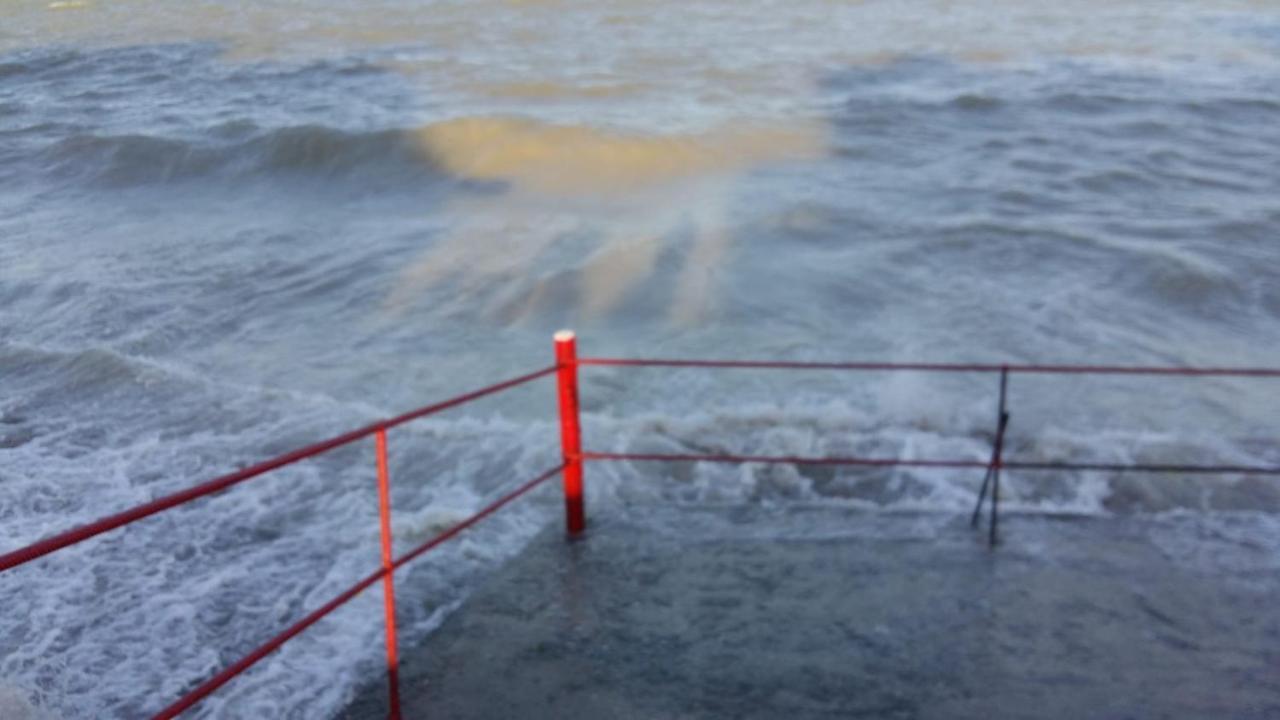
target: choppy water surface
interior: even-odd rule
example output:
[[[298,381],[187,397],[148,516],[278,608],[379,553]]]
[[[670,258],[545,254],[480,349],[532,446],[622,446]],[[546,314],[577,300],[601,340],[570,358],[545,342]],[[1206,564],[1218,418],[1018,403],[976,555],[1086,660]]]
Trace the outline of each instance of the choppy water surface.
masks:
[[[1265,2],[952,3],[708,2],[451,2],[76,2],[0,4],[0,547],[7,549],[348,427],[548,362],[552,330],[573,325],[589,354],[1275,365],[1280,338],[1280,9]],[[377,558],[371,447],[361,444],[6,574],[0,582],[0,709],[55,718],[137,716],[176,696],[371,569]],[[593,371],[584,378],[588,445],[605,448],[985,457],[993,423],[994,379]],[[1010,450],[1027,459],[1279,463],[1280,391],[1273,382],[1015,379]],[[545,384],[393,433],[398,539],[407,547],[555,460],[554,398]],[[592,503],[623,510],[638,503],[842,503],[951,512],[969,506],[978,479],[965,472],[802,473],[791,468],[592,468]],[[1280,489],[1253,478],[1011,476],[1007,496],[1017,509],[1093,513],[1184,513],[1258,554],[1275,548]],[[378,599],[372,592],[203,704],[196,717],[322,717],[337,709],[380,658]],[[509,556],[558,509],[555,493],[542,493],[405,575],[401,586],[431,602],[401,604],[407,635],[422,637],[481,570]]]

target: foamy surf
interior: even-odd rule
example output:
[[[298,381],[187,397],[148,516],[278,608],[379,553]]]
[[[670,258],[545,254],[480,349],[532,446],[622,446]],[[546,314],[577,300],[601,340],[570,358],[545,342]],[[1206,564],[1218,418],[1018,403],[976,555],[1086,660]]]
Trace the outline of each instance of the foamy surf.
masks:
[[[30,700],[30,694],[16,687],[0,682],[0,716],[8,720],[53,720],[52,716],[37,710]]]

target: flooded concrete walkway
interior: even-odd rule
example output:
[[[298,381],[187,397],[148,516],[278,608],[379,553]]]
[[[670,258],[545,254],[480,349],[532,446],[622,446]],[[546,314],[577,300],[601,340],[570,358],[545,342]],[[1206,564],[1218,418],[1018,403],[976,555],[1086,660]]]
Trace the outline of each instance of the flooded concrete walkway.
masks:
[[[1195,529],[1132,519],[1007,518],[1004,545],[992,553],[962,519],[802,509],[783,513],[664,510],[640,523],[616,517],[598,517],[584,539],[568,544],[557,529],[549,530],[484,584],[423,646],[403,653],[402,688],[406,718],[1045,718],[1280,717],[1280,608],[1273,548],[1256,548],[1206,534],[1193,549],[1177,543]],[[376,682],[342,716],[354,720],[385,718],[385,689]]]

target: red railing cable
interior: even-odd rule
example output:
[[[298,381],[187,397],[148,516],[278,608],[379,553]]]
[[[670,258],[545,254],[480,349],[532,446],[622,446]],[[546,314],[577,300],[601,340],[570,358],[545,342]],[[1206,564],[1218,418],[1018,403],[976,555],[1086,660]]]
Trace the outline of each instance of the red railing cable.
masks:
[[[479,511],[467,520],[456,525],[427,542],[410,551],[402,556],[393,563],[393,568],[398,569],[428,551],[463,531],[511,501],[533,489],[563,470],[564,465],[560,464],[513,490]]]
[[[228,667],[155,715],[155,720],[167,720],[176,717],[235,677],[243,672],[324,617],[343,605],[383,577],[384,571],[379,569],[336,597],[292,625],[283,632]]]
[[[890,458],[785,456],[723,454],[638,453],[595,452],[582,452],[582,459],[590,461],[634,461],[736,463],[745,463],[844,466],[899,466],[941,468],[987,468],[988,462],[980,459],[966,460],[939,460],[921,459],[917,460]]]
[[[586,366],[661,367],[764,369],[888,371],[910,371],[978,373],[999,373],[1006,369],[1009,373],[1038,374],[1074,374],[1254,377],[1269,377],[1280,378],[1280,368],[1176,367],[1088,365],[957,363],[832,362],[770,361],[655,359],[605,358],[578,358],[578,365]]]
[[[483,397],[507,390],[555,373],[559,369],[558,365],[551,365],[540,370],[526,374],[457,396],[453,398],[404,413],[366,428],[366,434],[370,434],[379,429],[390,429],[411,421],[477,400]]]
[[[1151,464],[1147,463],[1133,464],[1018,461],[1004,461],[1001,467],[1018,470],[1041,471],[1057,470],[1066,471],[1139,472],[1197,474],[1247,474],[1280,475],[1280,467],[1240,465]]]
[[[648,453],[588,452],[581,455],[584,460],[614,461],[697,462],[736,464],[754,463],[765,464],[786,464],[820,466],[850,466],[984,469],[990,467],[990,461],[979,459],[917,459],[850,457],[743,455],[736,454]],[[1205,474],[1251,474],[1280,475],[1280,467],[1240,465],[1139,464],[1082,463],[1002,460],[999,466],[1005,469],[1024,470],[1100,471]]]
[[[0,573],[61,549],[142,519],[154,514],[227,489],[240,483],[279,468],[326,452],[384,430],[524,384],[556,372],[558,367],[552,366],[405,413],[284,454],[238,471],[221,476],[192,487],[44,539],[22,548],[0,555]]]
[[[154,720],[168,720],[178,716],[273,652],[285,643],[352,599],[364,590],[378,582],[388,571],[380,568],[316,610],[310,613],[253,651],[189,692],[181,698],[153,716]],[[465,530],[510,502],[561,472],[561,465],[546,471],[486,506],[466,520],[455,525],[396,560],[391,567],[393,571]]]

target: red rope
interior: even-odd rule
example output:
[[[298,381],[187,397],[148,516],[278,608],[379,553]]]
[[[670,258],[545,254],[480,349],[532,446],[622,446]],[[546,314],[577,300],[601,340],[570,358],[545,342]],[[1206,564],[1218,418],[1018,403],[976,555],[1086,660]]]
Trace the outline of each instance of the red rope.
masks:
[[[1280,377],[1280,368],[1172,367],[1146,366],[1068,365],[1030,364],[950,363],[832,362],[701,360],[602,358],[579,358],[578,364],[586,366],[665,367],[763,369],[887,371],[996,373],[1006,370],[1011,373],[1040,374],[1164,375],[1177,376]]]
[[[236,472],[224,475],[195,486],[55,535],[0,556],[0,573],[48,554],[163,511],[224,490],[250,479],[361,439],[374,433],[508,389],[554,373],[559,368],[552,366],[536,372],[524,375],[405,413],[287,453]]]
[[[890,458],[831,457],[773,456],[718,454],[638,453],[617,453],[585,452],[581,456],[583,460],[627,461],[709,462],[716,463],[753,463],[805,465],[898,466],[951,468],[986,468],[989,462],[982,460],[910,460]]]
[[[1075,463],[1055,462],[1004,461],[1002,467],[1010,469],[1034,471],[1062,470],[1069,471],[1138,472],[1157,473],[1212,474],[1249,474],[1280,475],[1280,467],[1240,465],[1147,464]]]
[[[250,668],[262,659],[327,615],[346,603],[382,578],[386,571],[379,569],[316,610],[310,613],[278,635],[228,667],[155,715],[153,720],[167,720],[176,717],[218,689],[232,679]]]
[[[581,457],[585,460],[744,463],[844,466],[955,468],[987,468],[991,463],[983,460],[917,459],[842,457],[768,456],[756,455],[657,453],[631,453],[584,452]],[[1280,475],[1280,467],[1236,465],[1121,464],[1046,462],[1000,461],[1000,467],[1007,469],[1038,471],[1044,470],[1173,473],[1227,474],[1255,474]]]
[[[547,471],[498,499],[475,514],[469,519],[458,524],[407,553],[393,563],[393,568],[397,569],[444,542],[483,519],[514,499],[528,492],[540,484],[551,478],[565,468],[563,463]]]
[[[481,398],[513,388],[555,373],[560,368],[557,364],[540,370],[517,377],[402,414],[363,429],[366,436],[380,430],[389,429],[417,419],[468,403]]]
[[[170,720],[190,708],[237,676],[244,672],[288,641],[343,605],[380,580],[388,571],[384,569],[379,569],[289,627],[250,653],[226,668],[155,715],[153,720]],[[404,556],[393,564],[392,571],[460,533],[515,499],[528,492],[563,470],[562,465],[545,472],[488,505],[467,519],[453,526]]]

